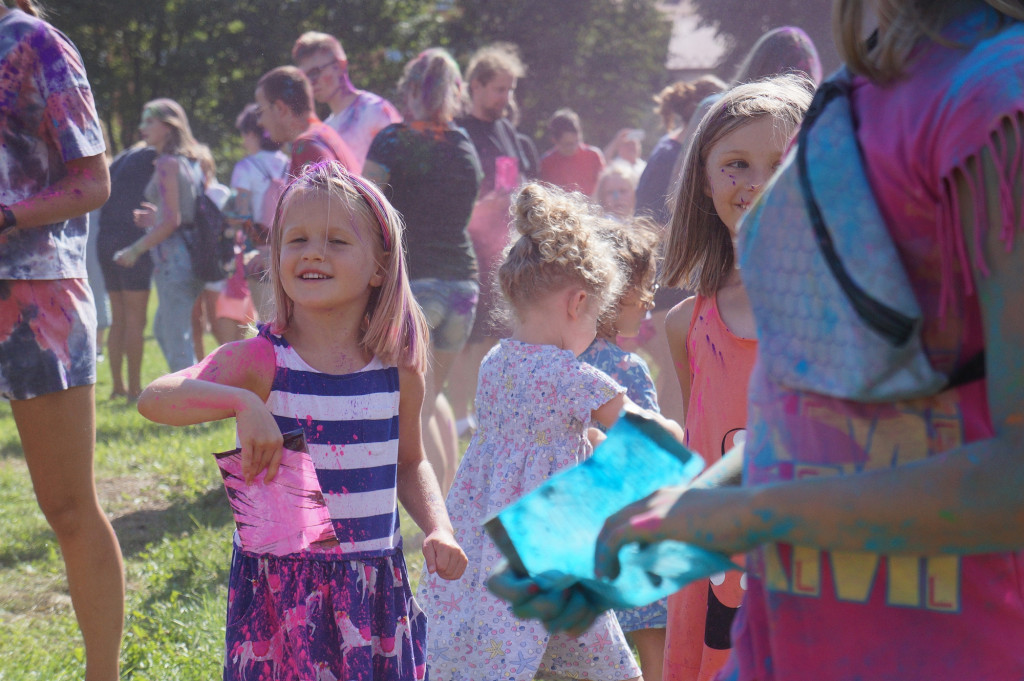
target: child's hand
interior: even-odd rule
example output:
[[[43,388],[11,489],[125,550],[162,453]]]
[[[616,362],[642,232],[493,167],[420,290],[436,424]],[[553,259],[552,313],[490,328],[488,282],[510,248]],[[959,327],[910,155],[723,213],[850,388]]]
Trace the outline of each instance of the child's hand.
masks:
[[[251,484],[261,471],[266,470],[264,482],[271,482],[276,475],[282,458],[283,434],[266,405],[250,392],[254,401],[245,407],[236,411],[236,422],[242,454],[242,470],[247,484]]]
[[[556,571],[549,571],[533,577],[523,577],[515,573],[506,563],[498,567],[487,581],[487,587],[494,594],[510,603],[514,614],[521,619],[538,619],[550,633],[565,631],[575,637],[587,630],[603,610],[592,605],[577,586],[575,577]]]
[[[468,563],[468,558],[449,530],[437,529],[425,538],[422,549],[428,572],[449,581],[459,579],[463,574]]]
[[[136,263],[142,252],[133,244],[116,252],[113,257],[113,261],[117,264],[123,267],[133,267]]]

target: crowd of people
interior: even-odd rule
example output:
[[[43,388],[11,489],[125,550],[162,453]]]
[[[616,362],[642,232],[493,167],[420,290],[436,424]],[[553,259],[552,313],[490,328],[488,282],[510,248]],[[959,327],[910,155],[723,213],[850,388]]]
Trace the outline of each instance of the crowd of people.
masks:
[[[776,28],[757,40],[728,84],[712,75],[669,85],[653,97],[665,131],[644,160],[644,131],[624,126],[603,149],[585,143],[580,114],[563,107],[548,119],[546,154],[516,128],[515,86],[529,72],[513,44],[490,44],[470,55],[466,72],[445,48],[429,48],[407,62],[395,103],[354,86],[342,42],[320,31],[298,37],[289,64],[263,74],[235,124],[246,154],[222,186],[209,148],[194,138],[184,107],[164,96],[142,107],[138,142],[110,160],[80,54],[27,0],[0,8],[0,303],[0,392],[11,404],[39,505],[58,538],[86,651],[86,681],[116,680],[124,614],[124,573],[116,537],[98,502],[93,475],[97,357],[108,362],[114,398],[131,400],[145,418],[173,426],[234,417],[247,484],[272,484],[282,462],[283,433],[300,426],[337,542],[285,555],[254,552],[233,538],[224,651],[224,679],[640,680],[901,679],[1018,679],[1024,676],[1024,582],[1018,569],[1023,541],[1024,288],[1018,283],[1023,251],[1013,238],[1024,223],[1024,2],[1017,0],[940,0],[926,9],[912,0],[833,0],[835,35],[846,66],[824,83],[815,47],[799,27]],[[850,108],[846,140],[860,150],[826,171],[845,178],[862,169],[921,316],[910,330],[943,386],[889,395],[816,390],[772,369],[781,362],[830,367],[794,327],[786,344],[764,342],[768,309],[799,310],[822,290],[761,286],[807,266],[808,253],[752,253],[759,232],[783,235],[801,225],[806,204],[816,226],[839,211],[860,214],[843,193],[783,204],[784,221],[765,207],[789,176],[810,196],[821,137],[800,134],[837,97]],[[633,610],[603,611],[562,574],[524,575],[507,566],[482,523],[554,475],[587,459],[624,410],[640,412],[703,458],[709,468],[689,485],[663,489],[610,515],[594,548],[597,574],[614,578],[622,546],[676,540],[729,555],[744,568],[695,581],[667,598]],[[203,195],[224,211],[236,243],[234,267],[224,281],[206,282],[195,274],[186,237]],[[152,328],[170,372],[144,388],[140,376],[151,281],[159,299]],[[422,531],[425,571],[417,586],[408,579],[399,526],[399,502]],[[819,242],[835,273],[856,234]],[[102,274],[102,300],[94,300],[86,265],[92,259]],[[855,271],[836,288],[865,298]],[[832,316],[799,320],[799,326],[834,330]],[[207,355],[201,339],[209,328],[219,346]],[[768,306],[766,289],[790,306]]]

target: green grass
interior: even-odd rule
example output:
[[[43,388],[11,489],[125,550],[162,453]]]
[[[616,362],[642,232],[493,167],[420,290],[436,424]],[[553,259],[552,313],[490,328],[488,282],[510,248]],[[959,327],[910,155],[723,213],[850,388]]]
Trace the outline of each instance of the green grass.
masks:
[[[102,504],[117,532],[125,558],[127,585],[125,634],[122,650],[122,678],[137,681],[208,681],[221,676],[226,586],[233,523],[212,453],[234,447],[234,423],[227,421],[184,428],[163,427],[145,420],[125,400],[110,401],[109,367],[101,362],[97,388],[97,441],[95,471]],[[10,408],[0,407],[0,515],[4,518],[0,541],[0,681],[62,681],[83,678],[84,654],[70,601],[56,540],[36,504]],[[167,371],[157,343],[147,337],[143,373],[143,384]],[[423,559],[417,550],[407,554],[411,580],[416,584]],[[403,511],[402,530],[409,539],[417,529]],[[213,338],[206,338],[206,349],[213,348]]]

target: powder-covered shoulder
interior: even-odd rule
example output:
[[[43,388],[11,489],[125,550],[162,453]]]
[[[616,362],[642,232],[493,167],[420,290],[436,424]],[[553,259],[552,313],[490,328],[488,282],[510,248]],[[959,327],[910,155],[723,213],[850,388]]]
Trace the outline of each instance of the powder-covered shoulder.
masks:
[[[1024,23],[1015,22],[995,34],[984,37],[965,53],[961,52],[947,75],[947,84],[930,138],[931,170],[935,175],[937,194],[937,235],[942,246],[943,286],[939,306],[944,313],[952,296],[953,262],[958,261],[963,285],[968,292],[973,288],[971,274],[975,269],[983,274],[989,270],[985,262],[969,262],[967,245],[968,231],[977,242],[991,225],[997,225],[1007,249],[1014,243],[1014,233],[1021,228],[1022,218],[1011,189],[1017,185],[1024,161],[1024,77]],[[980,159],[983,153],[991,159],[998,180],[999,215],[990,215],[986,194],[986,175]],[[980,229],[966,230],[963,218],[964,209],[973,213],[973,221]],[[964,197],[957,188],[960,177],[969,195]]]
[[[940,103],[935,153],[940,177],[949,177],[955,170],[964,168],[969,160],[986,147],[993,151],[996,157],[1006,162],[1004,145],[1000,144],[999,135],[1007,120],[1019,131],[1024,109],[1024,22],[1014,22],[996,34],[982,39],[957,61],[948,75],[948,86]]]

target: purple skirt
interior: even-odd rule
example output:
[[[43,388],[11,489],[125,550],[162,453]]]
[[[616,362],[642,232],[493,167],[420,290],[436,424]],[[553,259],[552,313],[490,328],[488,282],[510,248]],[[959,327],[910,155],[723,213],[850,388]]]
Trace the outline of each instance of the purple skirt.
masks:
[[[418,681],[425,678],[426,619],[411,593],[402,549],[383,555],[346,556],[343,560],[310,554],[282,557],[246,553],[235,545],[229,579],[224,676],[224,681]]]

